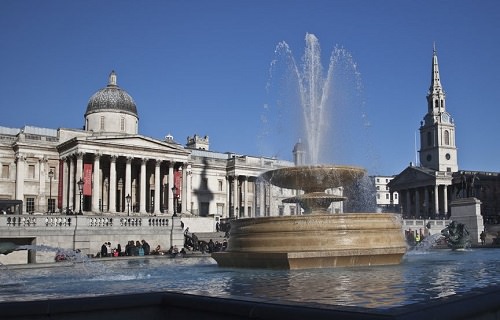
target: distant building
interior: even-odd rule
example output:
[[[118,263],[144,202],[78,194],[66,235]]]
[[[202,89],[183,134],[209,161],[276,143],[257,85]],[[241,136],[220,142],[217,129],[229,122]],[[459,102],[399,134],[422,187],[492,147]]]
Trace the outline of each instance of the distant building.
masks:
[[[172,135],[167,135],[163,141],[139,135],[139,118],[136,105],[132,97],[117,85],[117,77],[114,71],[110,74],[107,86],[99,90],[90,98],[84,115],[85,121],[82,129],[59,128],[55,129],[26,126],[20,129],[0,127],[0,199],[23,201],[22,213],[47,212],[65,212],[69,209],[77,213],[93,214],[171,215],[175,213],[199,216],[217,216],[223,218],[235,218],[297,213],[296,204],[281,204],[281,199],[292,196],[294,191],[280,189],[258,179],[262,172],[279,167],[294,166],[292,162],[268,158],[209,151],[209,137],[189,136],[185,147],[175,141]]]
[[[479,171],[466,171],[458,169],[458,152],[455,137],[455,122],[446,108],[446,96],[441,84],[436,49],[433,50],[431,82],[427,97],[427,111],[420,126],[420,137],[419,164],[411,164],[387,184],[391,193],[399,192],[401,211],[405,218],[429,218],[433,219],[449,217],[450,213],[449,204],[456,199],[470,197],[475,197],[482,202],[481,209],[485,223],[500,223],[500,203],[498,195],[500,194],[500,181],[499,174]]]
[[[389,182],[395,177],[393,176],[371,176],[372,180],[375,187],[376,193],[376,205],[378,210],[382,212],[393,212],[400,213],[399,200],[399,196],[397,192],[391,192],[388,186]]]

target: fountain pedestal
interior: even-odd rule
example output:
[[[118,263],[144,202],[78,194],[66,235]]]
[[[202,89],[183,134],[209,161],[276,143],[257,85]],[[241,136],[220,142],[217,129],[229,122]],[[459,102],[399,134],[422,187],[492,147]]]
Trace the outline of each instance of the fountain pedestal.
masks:
[[[212,253],[212,256],[221,267],[272,268],[283,269],[326,268],[337,267],[399,264],[406,250],[406,246],[402,232],[400,219],[391,214],[363,213],[354,214],[332,214],[279,217],[269,217],[242,219],[237,220],[232,223],[227,252]]]
[[[403,235],[401,221],[396,215],[375,213],[355,213],[327,214],[327,209],[332,201],[343,201],[345,197],[324,193],[325,189],[352,185],[366,173],[363,169],[344,166],[310,166],[278,169],[266,172],[262,176],[272,184],[289,189],[302,189],[306,193],[284,200],[288,202],[299,202],[304,209],[304,215],[238,219],[231,222],[230,236],[227,251],[211,254],[220,267],[230,267],[297,269],[399,264],[406,250],[406,242]]]

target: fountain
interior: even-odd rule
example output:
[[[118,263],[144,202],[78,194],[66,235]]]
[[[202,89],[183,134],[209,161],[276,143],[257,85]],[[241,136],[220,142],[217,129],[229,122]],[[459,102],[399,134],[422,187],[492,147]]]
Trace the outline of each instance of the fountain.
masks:
[[[303,215],[272,217],[260,217],[235,220],[231,222],[231,233],[226,251],[211,254],[220,267],[230,267],[296,269],[399,264],[406,250],[406,245],[401,226],[401,221],[395,215],[369,212],[329,214],[327,210],[331,203],[348,200],[346,196],[326,193],[325,189],[342,188],[347,191],[360,182],[366,174],[365,170],[359,167],[340,165],[318,165],[328,125],[325,115],[329,113],[331,92],[330,84],[333,78],[334,59],[332,59],[326,80],[322,78],[318,40],[313,34],[306,34],[306,52],[303,59],[304,65],[302,73],[293,63],[293,73],[298,79],[300,103],[302,109],[306,154],[313,165],[305,165],[306,160],[300,155],[296,161],[297,166],[272,170],[262,174],[261,178],[278,187],[294,190],[300,190],[304,192],[283,201],[290,203],[298,203],[304,211]]]
[[[441,231],[441,235],[444,237],[447,244],[450,248],[454,250],[461,249],[467,249],[471,247],[471,239],[470,234],[466,227],[463,223],[459,223],[455,221],[451,221],[449,225]]]

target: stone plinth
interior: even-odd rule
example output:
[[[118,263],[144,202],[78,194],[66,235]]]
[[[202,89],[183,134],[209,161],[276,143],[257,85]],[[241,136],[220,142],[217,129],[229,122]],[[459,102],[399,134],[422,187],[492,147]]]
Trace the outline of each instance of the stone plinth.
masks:
[[[465,225],[470,234],[471,240],[473,245],[481,244],[480,235],[484,228],[483,218],[481,214],[481,201],[473,196],[468,198],[458,199],[453,201],[450,203],[451,215],[451,220],[461,223]]]
[[[346,213],[344,214],[333,214],[254,218],[234,220],[231,224],[231,231],[227,251],[211,254],[220,266],[227,267],[269,268],[290,269],[321,268],[399,264],[406,250],[406,243],[402,232],[401,221],[393,214],[363,213]]]

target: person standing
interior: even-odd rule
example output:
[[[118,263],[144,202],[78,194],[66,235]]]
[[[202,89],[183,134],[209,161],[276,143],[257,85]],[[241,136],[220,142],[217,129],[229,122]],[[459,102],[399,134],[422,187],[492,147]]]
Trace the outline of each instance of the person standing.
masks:
[[[101,258],[107,257],[108,253],[107,248],[107,244],[105,241],[101,247],[101,251],[100,254]]]

